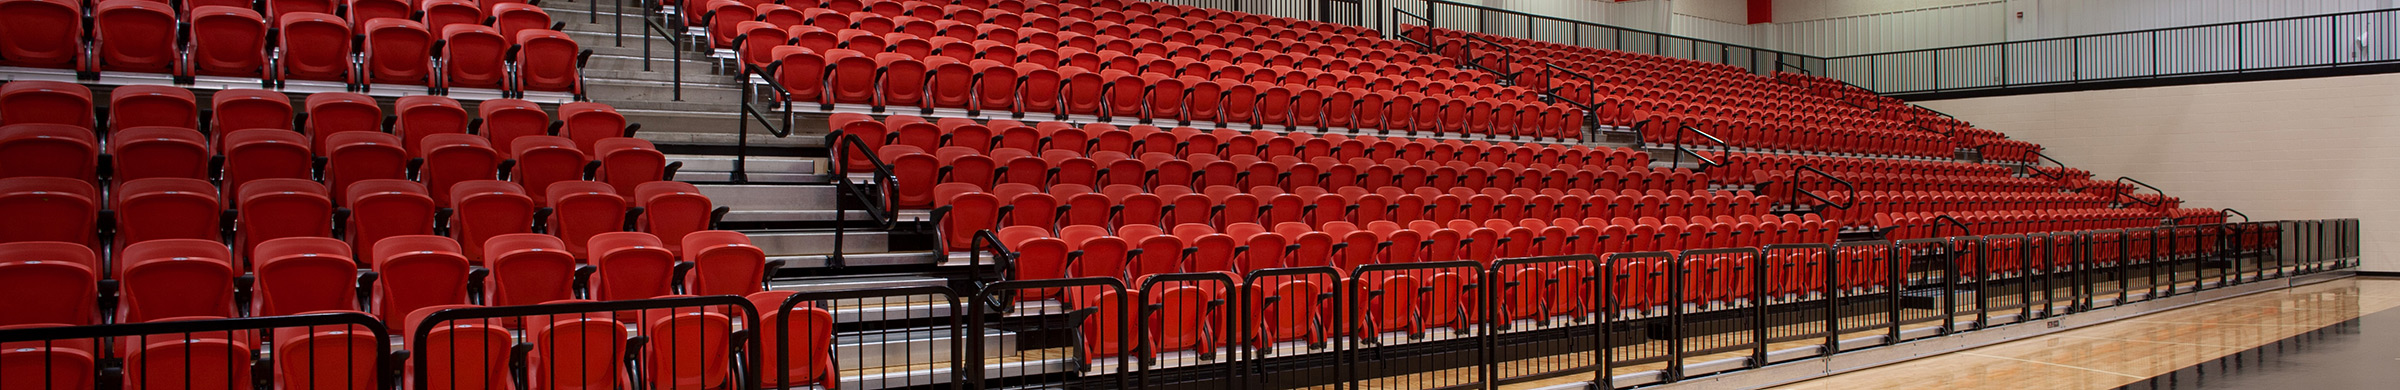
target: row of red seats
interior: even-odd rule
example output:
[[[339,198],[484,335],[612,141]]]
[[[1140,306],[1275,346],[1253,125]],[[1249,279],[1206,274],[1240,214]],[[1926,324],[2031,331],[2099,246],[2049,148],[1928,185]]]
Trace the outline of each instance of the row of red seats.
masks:
[[[1229,62],[1294,65],[1308,59],[1319,63],[1301,65],[1307,68],[1340,70],[1402,68],[1419,76],[1436,72],[1480,79],[1484,85],[1498,81],[1487,74],[1476,74],[1442,66],[1447,59],[1416,53],[1403,43],[1310,32],[1302,33],[1262,26],[1237,24],[1219,26],[1214,21],[1198,20],[1194,26],[1173,26],[1183,21],[1173,19],[1161,25],[1124,24],[1073,17],[1024,16],[1012,13],[988,13],[953,5],[946,9],[922,8],[891,15],[863,11],[846,13],[824,8],[795,8],[777,4],[754,4],[732,0],[710,0],[695,26],[707,26],[712,46],[741,53],[754,52],[774,43],[735,44],[760,27],[812,41],[848,42],[857,47],[863,38],[897,43],[900,36],[934,41],[930,48],[946,48],[948,42],[969,44],[973,48],[1002,50],[1001,54],[1015,54],[1030,42],[1030,49],[1137,52],[1184,58],[1208,57]],[[1023,54],[1043,58],[1026,49]],[[1397,75],[1405,72],[1396,70],[1384,73]],[[825,34],[817,38],[804,37],[810,34]]]
[[[516,384],[538,384],[542,389],[634,383],[650,387],[698,386],[716,388],[742,377],[727,359],[711,358],[744,349],[733,315],[697,307],[644,310],[639,313],[473,319],[426,323],[436,312],[484,306],[459,304],[427,306],[405,316],[382,319],[404,343],[375,339],[373,330],[356,326],[317,326],[134,336],[101,350],[101,339],[68,339],[7,343],[0,352],[0,370],[17,374],[0,377],[0,384],[13,388],[91,389],[101,372],[122,373],[123,387],[138,388],[240,389],[271,384],[280,388],[376,388],[385,373],[375,362],[393,362],[404,387],[457,388],[506,388]],[[832,315],[825,310],[805,305],[789,311],[761,310],[760,322],[780,326],[748,326],[765,340],[782,340],[783,325],[793,330],[788,344],[762,343],[765,367],[779,367],[765,377],[767,382],[831,388],[837,381],[832,351]],[[777,308],[792,293],[768,291],[746,296],[758,308]],[[382,346],[428,352],[406,360],[407,354],[375,355]],[[161,318],[161,322],[211,320],[212,316]],[[57,326],[64,324],[0,325],[2,329]],[[332,309],[304,314],[356,313]],[[571,304],[591,301],[568,299],[548,303]],[[787,355],[795,362],[786,368],[781,360]],[[523,344],[512,332],[523,330]],[[420,360],[429,367],[410,368]]]
[[[1709,146],[1716,141],[1722,141],[1728,146],[1748,148],[1880,155],[1947,158],[1953,155],[1951,140],[1936,134],[1894,130],[1856,129],[1810,126],[1779,126],[1739,121],[1722,121],[1710,119],[1695,119],[1653,114],[1644,119],[1647,124],[1638,128],[1646,144],[1676,144]],[[1715,137],[1715,141],[1682,129],[1688,126]]]
[[[1874,191],[1860,193],[1856,199],[1847,199],[1852,205],[1847,209],[1817,211],[1827,215],[1856,216],[1848,219],[1855,223],[1864,223],[1875,219],[1869,217],[1885,213],[1920,213],[1943,214],[1988,211],[2024,211],[2070,209],[2106,209],[2111,203],[2108,199],[2080,193],[2005,193],[1975,192],[1908,192]]]
[[[1821,170],[1839,175],[1860,174],[1882,174],[1988,178],[2012,176],[2013,172],[2009,167],[1951,161],[1928,161],[1870,158],[1743,152],[1721,152],[1702,150],[1701,154],[1714,158],[1725,156],[1718,160],[1737,172],[1761,170],[1772,172],[1788,172],[1803,166],[1811,166]]]
[[[295,237],[328,238],[347,242],[359,253],[390,237],[445,234],[467,243],[462,252],[476,259],[488,251],[480,244],[496,236],[523,233],[553,234],[571,242],[563,253],[581,258],[592,253],[582,244],[594,236],[631,230],[661,236],[674,243],[709,227],[717,215],[707,198],[685,183],[668,181],[645,183],[629,201],[601,182],[564,181],[553,184],[547,207],[541,207],[515,183],[493,180],[462,181],[450,207],[437,207],[421,184],[404,180],[382,179],[359,181],[339,208],[323,185],[300,179],[261,179],[242,187],[237,196],[220,200],[206,181],[182,178],[148,178],[125,183],[104,209],[99,195],[88,184],[64,178],[25,177],[0,179],[0,212],[40,217],[53,223],[11,226],[0,230],[0,242],[71,242],[102,250],[117,249],[116,261],[130,261],[123,249],[150,241],[193,240],[233,243],[233,263],[244,268],[265,260],[268,251],[261,248],[267,241]],[[680,244],[654,244],[681,254]],[[368,268],[363,261],[352,268]]]
[[[554,30],[546,13],[528,4],[497,4],[483,8],[468,0],[432,0],[422,4],[422,22],[386,15],[350,15],[351,20],[336,15],[332,2],[269,1],[266,16],[244,3],[234,6],[189,2],[181,14],[167,3],[145,0],[109,0],[87,5],[65,0],[14,0],[0,6],[11,10],[8,23],[55,28],[32,28],[10,34],[11,44],[0,50],[8,65],[73,69],[86,72],[111,71],[172,74],[180,77],[203,76],[255,77],[275,86],[286,80],[316,80],[342,82],[358,88],[371,83],[427,85],[439,93],[449,88],[488,88],[512,92],[543,91],[581,92],[581,67],[590,54],[565,34]],[[93,31],[84,33],[85,14]],[[489,27],[483,14],[493,12]]]
[[[1746,214],[1738,216],[1652,218],[1527,218],[1512,220],[1503,215],[1449,220],[1367,221],[1364,228],[1347,221],[1274,223],[1272,232],[1259,223],[1239,222],[1224,225],[1222,235],[1215,226],[1202,223],[1175,223],[1173,234],[1147,223],[1118,225],[1070,225],[1054,230],[1046,226],[1002,226],[994,237],[1014,255],[1016,279],[1033,280],[1069,277],[1114,277],[1132,281],[1155,274],[1189,272],[1229,272],[1239,274],[1270,268],[1321,266],[1349,269],[1360,265],[1459,260],[1491,261],[1502,258],[1610,252],[1670,250],[1832,241],[1833,225],[1808,217],[1775,217]]]
[[[1124,128],[1102,122],[1077,126],[1063,122],[1038,122],[1031,125],[1011,120],[976,121],[962,118],[941,118],[932,122],[916,116],[892,115],[879,120],[862,114],[836,113],[829,120],[829,128],[857,137],[870,151],[900,144],[928,152],[956,146],[989,155],[1008,148],[1038,155],[1057,150],[1087,156],[1108,151],[1129,156],[1148,156],[1154,153],[1189,159],[1204,155],[1224,158],[1293,156],[1306,160],[1321,158],[1385,160],[1389,159],[1424,160],[1444,165],[1455,163],[1530,166],[1540,165],[1638,168],[1649,166],[1648,155],[1622,148],[1503,142],[1444,140],[1399,137],[1351,136],[1340,134],[1283,133],[1261,130],[1245,132],[1229,129],[1202,130],[1188,127],[1165,129],[1143,124]],[[864,151],[851,149],[847,168],[854,171],[874,168]],[[1205,165],[1208,161],[1195,161],[1194,166]]]
[[[2001,217],[1996,221],[1989,216],[1980,216],[1970,213],[1940,213],[1904,212],[1876,214],[1873,225],[1884,228],[1887,239],[1898,240],[1965,235],[1955,225],[1939,220],[1940,216],[1949,215],[1963,223],[1971,222],[1967,218],[1976,218],[1973,222],[2009,222],[1983,225],[1968,225],[1972,233],[1986,235],[2001,234],[2158,227],[2163,223],[2160,213],[2140,210],[2105,208],[2001,212],[2003,213],[2022,217]]]
[[[214,240],[164,239],[130,244],[112,265],[80,243],[45,241],[0,243],[0,278],[5,278],[12,316],[3,325],[137,323],[188,317],[278,316],[325,310],[369,311],[389,319],[427,306],[489,302],[498,305],[527,305],[566,299],[645,299],[673,294],[744,295],[761,291],[766,271],[765,254],[739,232],[701,231],[682,237],[683,254],[668,253],[658,236],[639,232],[613,232],[594,236],[587,245],[601,250],[587,260],[568,255],[566,242],[546,233],[497,234],[482,245],[489,253],[471,258],[453,238],[429,235],[395,236],[376,242],[370,251],[354,251],[349,243],[326,237],[288,237],[266,241],[256,248],[256,261],[244,266],[227,245]]]
[[[1592,297],[1601,295],[1613,307],[1643,316],[1665,315],[1667,306],[1677,304],[1710,305],[1750,299],[1754,288],[1749,259],[1726,256],[1697,256],[1682,260],[1631,258],[1595,270],[1585,264],[1555,264],[1509,267],[1494,271],[1499,280],[1477,284],[1482,276],[1447,268],[1356,275],[1374,280],[1356,282],[1363,307],[1348,314],[1337,312],[1323,299],[1353,282],[1346,277],[1338,282],[1310,276],[1260,280],[1258,284],[1242,285],[1254,299],[1245,305],[1259,311],[1249,333],[1254,339],[1235,339],[1236,331],[1199,326],[1220,321],[1229,314],[1212,303],[1233,295],[1227,286],[1171,281],[1123,291],[1094,289],[1059,291],[1073,306],[1099,308],[1100,312],[1085,319],[1081,334],[1091,358],[1114,356],[1131,346],[1119,342],[1118,327],[1105,323],[1127,308],[1139,308],[1152,327],[1138,330],[1149,355],[1186,350],[1211,351],[1223,344],[1259,347],[1281,342],[1302,341],[1313,344],[1337,337],[1371,338],[1391,331],[1416,334],[1435,329],[1460,329],[1485,323],[1478,300],[1486,287],[1493,290],[1499,322],[1561,317],[1583,319],[1602,310]],[[1769,253],[1764,260],[1767,284],[1757,287],[1770,299],[1883,287],[1889,279],[1888,247],[1853,247],[1841,253],[1853,261],[1839,268],[1841,285],[1825,288],[1827,262],[1821,253]],[[1595,278],[1612,277],[1610,290],[1594,294]],[[1338,329],[1328,324],[1347,316],[1352,329]],[[1125,304],[1136,296],[1150,298],[1136,306]],[[1680,292],[1670,289],[1678,281],[1686,288]],[[1086,241],[1105,243],[1114,236]]]
[[[95,109],[96,98],[87,86],[71,83],[44,81],[13,81],[0,86],[0,124],[51,123],[117,131],[135,127],[153,126],[195,129],[220,135],[238,130],[259,128],[293,130],[309,134],[311,147],[322,149],[332,133],[351,131],[393,133],[403,138],[408,152],[417,153],[423,137],[444,133],[481,134],[495,145],[508,146],[521,136],[556,135],[569,138],[586,154],[601,154],[596,145],[602,138],[634,136],[640,125],[630,123],[610,105],[590,102],[575,102],[558,105],[556,119],[539,104],[519,99],[496,99],[474,102],[474,111],[451,97],[417,95],[398,98],[388,111],[373,97],[353,93],[329,92],[306,95],[296,108],[293,97],[281,92],[255,89],[229,89],[210,92],[205,108],[194,91],[173,86],[145,85],[116,86],[110,91],[105,116]]]
[[[1211,122],[1435,132],[1439,133],[1570,138],[1579,136],[1583,124],[1579,110],[1562,106],[1415,94],[1353,93],[1349,91],[1261,81],[1209,80],[1196,76],[1177,77],[1109,69],[1096,72],[1069,65],[1052,68],[1042,64],[1022,63],[1011,66],[984,60],[962,64],[946,56],[925,57],[926,62],[903,53],[887,53],[871,56],[848,49],[835,49],[822,55],[798,46],[781,46],[768,68],[792,100],[885,106],[970,108],[1023,113],[1117,116],[1186,122]]]
[[[947,250],[970,250],[974,231],[996,227],[1029,226],[1056,231],[1072,226],[1118,227],[1145,224],[1168,226],[1191,224],[1221,228],[1241,223],[1277,224],[1294,223],[1320,227],[1335,222],[1366,224],[1378,221],[1405,223],[1419,221],[1549,220],[1558,218],[1645,219],[1766,215],[1765,198],[1743,193],[1694,194],[1659,191],[1617,193],[1604,190],[1599,193],[1546,191],[1539,193],[1521,187],[1513,193],[1497,189],[1440,191],[1423,189],[1411,194],[1393,189],[1374,192],[1350,186],[1332,194],[1318,187],[1302,187],[1289,194],[1280,188],[1263,186],[1244,191],[1232,186],[1210,186],[1196,192],[1184,186],[1163,186],[1153,191],[1130,185],[1113,185],[1095,193],[1082,185],[1060,185],[1046,188],[1007,182],[986,193],[964,183],[949,183],[936,188],[937,222]]]

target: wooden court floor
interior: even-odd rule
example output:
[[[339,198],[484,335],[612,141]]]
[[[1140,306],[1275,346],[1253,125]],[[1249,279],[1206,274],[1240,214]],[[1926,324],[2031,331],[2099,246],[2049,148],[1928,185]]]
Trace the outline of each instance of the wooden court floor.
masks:
[[[2400,280],[2356,277],[2223,300],[2034,338],[1962,351],[1787,385],[1777,389],[1995,389],[2018,390],[2065,389],[2108,389],[2122,386],[2368,314],[2400,307]]]

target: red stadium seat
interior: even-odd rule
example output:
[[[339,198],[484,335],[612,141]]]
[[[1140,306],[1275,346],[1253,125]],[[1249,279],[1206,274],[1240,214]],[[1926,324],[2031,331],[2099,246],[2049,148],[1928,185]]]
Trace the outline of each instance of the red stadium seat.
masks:
[[[746,295],[763,290],[763,283],[771,270],[766,269],[766,262],[764,251],[752,245],[748,237],[738,232],[717,230],[694,232],[682,239],[684,261],[695,263],[686,292],[693,295]]]
[[[522,185],[537,202],[546,202],[545,192],[551,183],[584,179],[584,168],[588,161],[586,154],[567,138],[551,136],[530,136],[517,138],[512,145],[511,154],[516,170],[510,174],[512,180]]]
[[[102,322],[94,306],[98,296],[96,286],[102,275],[101,262],[91,249],[81,244],[49,241],[0,242],[0,309],[12,314],[0,319],[0,328],[31,325],[41,326],[92,325]],[[0,356],[0,370],[14,371],[6,358]]]
[[[88,340],[57,340],[53,341],[37,341],[0,344],[0,385],[15,389],[33,389],[66,390],[93,388],[92,374],[98,366],[94,354],[93,343]],[[0,325],[0,329],[39,328],[60,326],[66,324],[30,324],[26,325]]]
[[[501,158],[486,139],[480,136],[465,134],[433,134],[422,139],[422,146],[417,155],[423,163],[418,173],[418,179],[427,186],[428,193],[439,206],[452,207],[452,188],[458,183],[475,180],[489,180],[495,178]]]
[[[354,259],[350,244],[337,239],[321,237],[288,237],[263,242],[257,249],[255,269],[251,270],[256,285],[257,307],[252,313],[259,316],[281,316],[324,310],[355,311],[361,310],[356,282],[359,265]]]
[[[510,44],[497,30],[491,27],[469,24],[452,24],[439,28],[439,40],[435,44],[439,48],[434,57],[439,65],[438,85],[443,89],[458,88],[478,88],[501,89],[507,84],[506,51]]]
[[[145,338],[131,346],[132,351],[125,359],[124,374],[126,389],[144,389],[242,390],[252,388],[252,348],[250,342],[237,337],[231,340],[203,333],[177,337],[161,337]]]
[[[680,163],[670,164],[659,150],[647,140],[625,137],[600,139],[594,146],[594,154],[601,163],[600,171],[595,179],[604,181],[620,195],[625,196],[635,195],[637,186],[652,181],[666,180],[670,165],[679,167]]]
[[[236,198],[242,211],[236,229],[240,236],[240,251],[245,259],[253,259],[257,246],[266,241],[286,237],[331,237],[333,204],[324,186],[305,179],[278,178],[257,180],[244,184],[240,189]],[[243,265],[254,264],[249,261],[238,261]]]
[[[117,319],[121,323],[138,323],[170,318],[193,316],[227,318],[235,315],[234,279],[239,273],[234,266],[232,255],[222,243],[213,240],[163,239],[130,244],[121,255],[114,274],[121,284],[122,305]]]
[[[780,310],[785,300],[794,293],[789,291],[767,291],[750,294],[746,296],[761,313],[759,317],[763,324],[789,324],[787,328],[777,325],[759,327],[756,336],[766,350],[758,352],[762,363],[759,369],[767,374],[760,379],[760,384],[784,388],[804,387],[813,385],[831,388],[837,380],[833,359],[833,347],[834,319],[831,313],[804,302],[789,311]],[[786,354],[792,361],[784,362]],[[787,338],[789,343],[777,342]]]
[[[459,25],[480,25],[485,19],[486,15],[476,0],[421,0],[415,2],[421,14],[418,18],[425,30],[435,40],[446,39],[448,27]]]
[[[274,63],[279,67],[277,77],[283,79],[315,80],[348,82],[352,80],[351,70],[352,38],[351,23],[339,17],[325,12],[335,12],[329,4],[326,9],[297,12],[282,10],[274,11],[279,22],[276,36],[281,39],[276,44],[279,55]],[[324,3],[319,0],[269,0],[270,8],[287,4],[311,4]]]
[[[428,235],[434,233],[436,204],[424,185],[404,180],[378,179],[359,181],[348,186],[342,201],[350,211],[348,221],[336,221],[346,225],[347,240],[354,244],[353,253],[368,254],[375,243],[390,237],[409,235]],[[360,257],[361,265],[365,265],[365,257]]]
[[[426,26],[415,21],[395,18],[378,18],[365,21],[360,33],[365,37],[361,60],[367,83],[426,85],[431,74],[431,62],[428,58],[434,39]],[[434,0],[425,2],[431,4],[445,0]]]
[[[530,324],[529,340],[533,347],[525,370],[532,377],[533,389],[562,389],[609,388],[626,380],[624,366],[620,363],[625,355],[627,329],[621,323],[605,318],[566,317],[545,323]]]
[[[178,43],[181,25],[176,10],[165,2],[146,0],[106,0],[98,2],[98,8],[93,11],[94,59],[100,70],[152,73],[176,73],[182,68],[182,59]]]
[[[248,129],[272,129],[293,130],[293,102],[285,95],[276,91],[248,89],[231,89],[215,92],[212,97],[213,122],[209,126],[218,137],[218,148],[224,148],[224,137],[236,131]]]
[[[581,72],[592,51],[580,49],[576,41],[565,33],[546,29],[527,29],[515,33],[516,57],[510,59],[518,76],[514,90],[520,91],[534,91],[567,92],[580,97],[584,92]]]
[[[668,314],[661,310],[647,311],[643,333],[650,341],[643,353],[643,378],[649,382],[645,388],[666,389],[700,389],[723,388],[730,378],[730,349],[740,338],[734,334],[731,318],[726,314],[691,308],[679,308]],[[762,327],[774,327],[770,322]]]
[[[0,2],[0,22],[0,44],[0,64],[19,66],[70,69],[85,66],[83,41],[84,33],[83,6],[76,1],[56,0],[8,0]]]
[[[592,283],[593,299],[609,301],[651,298],[673,294],[673,268],[678,260],[673,253],[668,251],[656,236],[639,232],[609,232],[593,235],[587,245],[589,255],[587,263],[598,266],[599,270]]]
[[[597,153],[596,145],[601,139],[621,137],[632,137],[634,132],[639,127],[628,124],[627,120],[612,107],[606,104],[587,102],[573,102],[561,105],[559,109],[559,119],[564,122],[564,127],[559,131],[559,135],[573,140],[576,150],[582,151],[588,155]]]
[[[122,183],[112,194],[115,198],[111,204],[115,210],[117,233],[115,240],[120,248],[126,244],[162,239],[219,239],[221,235],[220,216],[220,204],[215,186],[204,180],[189,178],[162,178],[137,179]]]
[[[505,147],[512,145],[518,137],[547,135],[554,124],[550,115],[537,104],[532,102],[518,99],[493,99],[478,103],[476,108],[481,122],[481,134],[488,138],[490,144]]]
[[[361,181],[383,179],[407,179],[406,170],[411,157],[403,148],[400,138],[394,135],[376,132],[344,132],[331,135],[327,140],[328,145],[324,153],[327,157],[322,173],[323,179],[332,191],[332,199],[346,202],[348,187]]]
[[[394,331],[406,338],[410,351],[427,351],[423,356],[429,364],[423,368],[427,374],[421,378],[416,375],[401,375],[408,387],[423,386],[432,389],[507,389],[511,378],[509,374],[510,350],[515,344],[509,330],[501,327],[497,321],[472,320],[427,324],[422,321],[436,312],[449,309],[478,307],[469,305],[437,305],[424,307],[407,314],[405,324]],[[418,337],[415,332],[425,332],[424,337]]]
[[[468,260],[480,263],[486,259],[483,243],[497,236],[516,233],[530,233],[536,212],[535,202],[515,183],[493,180],[470,180],[456,183],[450,192],[450,206],[457,211],[451,213],[450,234],[465,248],[462,252]]]
[[[112,180],[122,183],[148,178],[175,178],[206,179],[211,176],[209,161],[216,153],[208,147],[209,141],[204,135],[189,128],[148,126],[123,129],[112,133],[108,145],[108,154],[112,156]]]
[[[551,232],[564,240],[567,250],[577,258],[587,258],[588,251],[585,246],[595,235],[624,230],[628,202],[607,184],[593,181],[562,181],[554,183],[547,189],[548,205],[555,210],[547,223]]]
[[[669,181],[654,181],[637,186],[635,195],[632,199],[636,207],[641,207],[645,210],[636,223],[640,231],[657,235],[671,251],[684,254],[688,257],[690,253],[681,249],[680,243],[687,240],[686,235],[709,229],[714,218],[714,208],[709,199],[689,183]]]
[[[0,243],[38,241],[54,241],[88,245],[95,245],[96,215],[100,208],[99,192],[86,180],[46,177],[17,177],[13,178],[0,178],[0,215],[7,215],[27,221],[43,221],[35,223],[0,224]]]
[[[269,75],[267,20],[251,9],[226,6],[201,6],[187,13],[190,39],[187,47],[188,61],[184,75],[249,77],[261,77]]]
[[[377,356],[377,343],[388,343],[388,340],[377,339],[373,331],[357,325],[343,326],[319,326],[275,329],[273,337],[276,382],[288,389],[334,389],[367,390],[379,388],[376,368],[382,356]],[[319,312],[333,313],[342,311]]]
[[[381,318],[393,318],[401,313],[415,313],[419,309],[442,305],[464,304],[468,302],[469,266],[467,258],[461,255],[458,243],[446,237],[423,235],[389,237],[374,244],[372,270],[379,275],[374,292],[374,313]]]
[[[196,99],[190,91],[179,87],[153,85],[128,85],[116,87],[110,94],[109,126],[111,131],[119,131],[133,127],[156,126],[190,129],[201,128],[197,116],[198,111]]]
[[[304,103],[307,116],[305,131],[310,134],[313,140],[311,148],[321,153],[331,153],[328,141],[333,134],[345,132],[381,132],[384,115],[376,99],[361,94],[341,92],[311,94]]]
[[[555,236],[536,233],[515,233],[492,237],[484,247],[486,255],[483,262],[491,271],[489,303],[496,306],[514,306],[539,304],[545,302],[575,298],[574,290],[578,265],[575,257],[567,252],[565,243]]]
[[[63,82],[30,80],[9,82],[0,86],[0,126],[26,124],[55,124],[91,129],[95,127],[95,118],[93,112],[93,96],[89,89],[79,84]]]
[[[370,26],[377,20],[384,19],[407,20],[414,11],[412,2],[404,0],[345,0],[346,18],[355,25]]]
[[[392,129],[402,140],[409,156],[418,156],[423,150],[423,139],[432,134],[466,134],[471,120],[468,113],[458,101],[447,97],[427,95],[414,95],[397,98],[393,111],[396,119]]]
[[[0,126],[0,178],[25,177],[55,177],[89,181],[95,179],[99,144],[90,128],[59,124],[25,123]]]
[[[553,24],[551,16],[540,7],[529,4],[496,0],[481,3],[490,21],[489,25],[493,26],[503,38],[510,39],[511,43],[524,44],[524,41],[519,39],[521,31],[534,30],[548,30]]]

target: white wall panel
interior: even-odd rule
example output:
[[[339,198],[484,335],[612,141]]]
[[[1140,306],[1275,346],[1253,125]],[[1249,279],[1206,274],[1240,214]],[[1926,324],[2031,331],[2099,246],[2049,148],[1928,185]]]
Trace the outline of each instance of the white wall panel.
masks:
[[[1673,29],[1670,34],[1747,46],[1759,47],[1762,43],[1759,34],[1771,25],[1755,25],[1711,19],[1687,14],[1677,13],[1672,16]]]
[[[2108,90],[1931,101],[1922,104],[2018,139],[2043,144],[2045,154],[2102,178],[2131,177],[2156,186],[2194,208],[2235,208],[2259,220],[2362,218],[2363,270],[2400,273],[2400,258],[2391,255],[2400,244],[2400,205],[2400,159],[2400,112],[2400,75],[2376,75]]]
[[[1768,47],[1821,56],[1834,56],[1909,50],[1997,42],[2006,38],[2007,32],[2003,19],[2007,8],[2004,1],[1988,1],[1978,3],[1878,14],[1776,24],[1776,41]]]

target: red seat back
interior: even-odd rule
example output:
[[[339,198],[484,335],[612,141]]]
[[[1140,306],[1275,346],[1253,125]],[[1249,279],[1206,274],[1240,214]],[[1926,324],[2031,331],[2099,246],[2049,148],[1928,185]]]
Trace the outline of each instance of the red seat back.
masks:
[[[520,47],[515,60],[519,90],[565,92],[583,94],[581,74],[582,62],[588,52],[583,51],[575,41],[565,33],[546,29],[525,29],[514,33],[515,41]]]
[[[599,270],[592,283],[593,298],[605,301],[652,298],[672,294],[672,269],[679,258],[669,252],[656,236],[639,232],[608,232],[592,235],[586,246],[590,264],[598,266]]]
[[[263,75],[269,63],[267,57],[267,22],[261,15],[247,8],[224,6],[201,6],[188,13],[190,41],[188,50],[190,62],[187,66],[196,74],[221,76],[254,77]]]
[[[83,6],[77,2],[65,0],[13,0],[0,2],[0,36],[7,37],[0,40],[0,61],[9,65],[51,68],[76,68],[83,65]]]
[[[98,191],[89,183],[83,180],[49,177],[16,177],[12,178],[0,178],[0,215],[6,215],[26,221],[43,221],[39,223],[22,223],[0,224],[0,242],[55,241],[86,245],[94,244],[95,221],[99,206]]]
[[[549,223],[549,230],[563,240],[567,250],[578,258],[587,258],[589,252],[585,246],[595,235],[622,231],[628,202],[607,184],[593,181],[561,181],[552,184],[547,190],[548,204],[555,210]]]
[[[118,87],[110,93],[110,130],[117,131],[135,127],[158,126],[191,129],[199,129],[197,101],[190,91],[180,87],[153,85],[129,85]]]
[[[352,43],[351,23],[327,12],[335,12],[324,0],[271,0],[270,7],[289,4],[325,5],[324,9],[299,12],[279,10],[274,13],[279,17],[278,43],[281,53],[276,63],[280,68],[279,77],[291,79],[350,82]]]
[[[515,171],[511,175],[512,180],[522,185],[537,202],[546,202],[545,192],[551,183],[583,179],[584,167],[588,161],[586,154],[567,138],[552,136],[530,136],[517,138],[511,146],[511,154],[516,162]]]
[[[255,267],[252,272],[256,280],[256,293],[259,298],[255,315],[266,316],[290,315],[323,310],[355,311],[361,309],[357,300],[355,281],[359,265],[352,256],[351,246],[342,240],[322,237],[288,237],[263,242],[257,249]]]
[[[230,317],[234,315],[233,280],[238,273],[233,265],[232,255],[222,243],[213,240],[163,239],[132,244],[121,254],[115,277],[122,284],[123,308],[118,320],[122,323],[137,323],[160,319],[191,316]]]
[[[465,257],[480,264],[485,258],[484,243],[494,237],[505,234],[531,232],[532,217],[537,206],[518,184],[494,180],[473,180],[456,183],[450,191],[451,205],[456,211],[452,214],[451,235],[463,244]]]
[[[79,84],[65,82],[30,80],[9,82],[0,86],[0,125],[35,124],[53,124],[73,126],[89,129],[94,128],[93,96],[89,89]],[[17,1],[12,3],[23,3],[27,1]],[[9,58],[1,54],[0,58]]]
[[[117,241],[120,248],[126,244],[159,239],[220,239],[220,204],[215,186],[205,180],[189,178],[147,178],[124,182],[112,193],[115,198],[112,203],[117,219]]]
[[[769,271],[764,268],[765,254],[760,248],[752,245],[748,237],[738,232],[717,230],[695,232],[682,238],[684,261],[693,262],[695,266],[686,291],[694,295],[746,295],[763,290],[762,285]]]
[[[430,46],[433,39],[426,26],[415,21],[396,18],[377,18],[364,21],[362,34],[365,36],[362,61],[368,80],[373,83],[424,84],[430,73]]]
[[[96,180],[95,175],[99,144],[90,128],[59,124],[25,123],[0,126],[0,178],[21,177],[55,177],[82,180]]]
[[[469,265],[467,258],[461,255],[458,242],[446,237],[426,235],[393,236],[373,244],[372,269],[381,275],[376,286],[375,313],[382,318],[393,318],[401,313],[415,313],[418,309],[441,305],[454,305],[467,303],[466,289]]]
[[[493,236],[484,247],[486,255],[483,262],[492,271],[489,303],[498,306],[530,305],[573,298],[573,276],[577,263],[574,257],[566,251],[565,243],[555,236],[536,233],[518,233]]]
[[[443,64],[441,79],[443,88],[502,88],[506,80],[505,53],[510,44],[494,27],[469,24],[451,24],[440,28],[440,36],[444,44],[438,54]]]
[[[93,33],[96,39],[95,59],[103,70],[129,71],[151,73],[175,73],[182,62],[178,42],[180,23],[176,10],[165,2],[146,0],[107,0],[99,2],[99,8],[93,12]]]
[[[37,324],[41,326],[90,325],[100,323],[92,303],[97,299],[96,285],[101,277],[100,263],[91,249],[81,244],[57,242],[31,241],[0,243],[0,309],[12,314],[0,318],[0,327]],[[0,366],[10,359],[0,356]]]
[[[357,253],[366,253],[377,241],[394,236],[432,234],[436,204],[424,185],[406,180],[377,179],[359,181],[348,186],[341,201],[352,210],[346,231]]]

